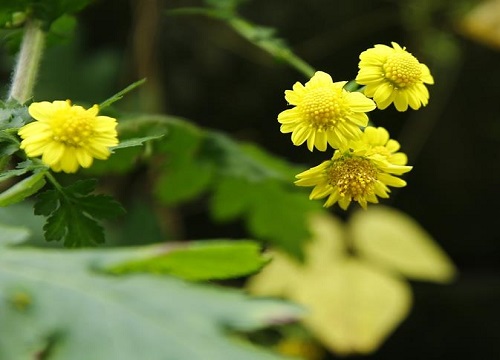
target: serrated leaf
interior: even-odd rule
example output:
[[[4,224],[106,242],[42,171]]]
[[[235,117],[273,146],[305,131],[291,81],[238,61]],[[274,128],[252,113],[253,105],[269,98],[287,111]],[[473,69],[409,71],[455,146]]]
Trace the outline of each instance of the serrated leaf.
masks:
[[[88,195],[94,189],[96,181],[92,179],[79,181],[66,187],[48,191],[40,194],[35,205],[35,214],[40,215],[49,216],[44,227],[45,236],[47,241],[57,241],[64,240],[64,245],[68,247],[74,247],[93,246],[104,242],[104,234],[102,226],[98,224],[98,220],[105,219],[123,214],[124,210],[118,202],[109,196],[103,195]]]
[[[22,180],[0,194],[0,206],[4,207],[21,201],[39,191],[46,183],[45,178],[45,172],[40,172],[32,175]]]
[[[247,241],[211,240],[191,242],[187,244],[180,244],[178,248],[174,247],[166,253],[143,259],[134,260],[115,265],[110,268],[110,272],[120,274],[134,272],[167,273],[188,280],[217,280],[235,278],[255,273],[267,263],[268,259],[262,256],[260,252],[260,245],[254,242]]]
[[[97,180],[95,179],[85,179],[83,180],[79,180],[71,184],[66,187],[66,191],[73,194],[83,195],[87,195],[91,193],[95,188],[97,184]]]
[[[58,206],[59,200],[58,193],[54,190],[48,190],[38,194],[36,198],[37,198],[36,202],[34,206],[34,215],[40,215],[49,216],[52,212],[56,210]]]
[[[395,209],[381,206],[371,208],[367,211],[357,212],[350,221],[350,229],[354,243],[361,255],[375,262],[379,265],[398,272],[412,279],[446,283],[454,279],[456,275],[456,269],[452,261],[426,231],[413,219],[407,215]]]
[[[302,323],[330,350],[341,355],[358,354],[367,354],[375,351],[400,322],[405,318],[411,307],[412,298],[409,286],[403,279],[384,269],[350,255],[347,250],[347,229],[340,221],[325,215],[312,217],[311,226],[314,236],[306,245],[304,263],[300,263],[279,251],[271,251],[271,263],[248,281],[247,288],[252,294],[282,296],[305,306],[309,311]]]
[[[299,308],[276,300],[254,300],[238,291],[211,286],[188,284],[174,278],[144,275],[124,276],[108,276],[94,270],[102,264],[126,259],[138,253],[143,254],[151,251],[151,247],[144,248],[83,251],[44,250],[28,248],[3,248],[0,252],[0,291],[4,300],[0,306],[0,324],[0,359],[32,360],[40,354],[50,342],[50,360],[65,360],[112,359],[129,360],[146,359],[150,360],[179,359],[201,360],[210,359],[267,360],[284,358],[235,340],[234,331],[250,331],[266,326],[296,319],[301,312]],[[234,334],[228,336],[228,330]]]

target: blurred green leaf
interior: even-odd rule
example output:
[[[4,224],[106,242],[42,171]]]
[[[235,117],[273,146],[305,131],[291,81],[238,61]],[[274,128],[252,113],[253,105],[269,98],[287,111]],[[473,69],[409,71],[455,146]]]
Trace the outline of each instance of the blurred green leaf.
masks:
[[[257,47],[266,52],[279,61],[286,63],[300,72],[308,78],[312,77],[315,71],[312,67],[294,53],[284,40],[278,37],[276,29],[255,24],[238,15],[237,12],[237,6],[243,1],[231,0],[206,0],[208,7],[200,7],[180,8],[168,11],[172,15],[202,15],[214,18],[223,21],[242,37]]]
[[[38,192],[46,183],[45,178],[45,172],[42,171],[34,174],[22,180],[0,194],[0,206],[6,206],[14,204],[21,201],[30,196]]]
[[[31,160],[27,160],[22,162],[18,163],[15,169],[7,170],[1,173],[0,174],[0,182],[10,179],[10,178],[19,176],[25,174],[26,172],[38,169],[46,169],[45,165],[35,163]]]
[[[307,223],[308,214],[321,209],[318,204],[309,200],[303,193],[291,190],[286,186],[270,180],[258,182],[254,182],[241,179],[227,179],[218,182],[210,205],[212,214],[216,220],[223,221],[231,220],[237,217],[243,216],[251,233],[258,238],[271,242],[295,256],[301,258],[303,244],[310,235]]]
[[[260,245],[250,241],[210,240],[208,241],[198,241],[186,243],[172,248],[163,255],[158,255],[151,257],[129,261],[111,266],[109,271],[115,274],[121,274],[135,272],[163,273],[173,275],[188,280],[219,280],[239,277],[254,273],[263,267],[269,260],[260,254]],[[167,246],[172,247],[172,243]]]
[[[4,224],[0,221],[0,246],[4,246],[6,244],[16,244],[21,243],[28,239],[30,235],[30,232],[28,228],[20,226],[13,226]]]
[[[0,359],[32,360],[47,350],[50,360],[109,359],[132,360],[188,359],[195,360],[216,359],[247,360],[282,359],[282,357],[252,346],[235,337],[234,331],[248,331],[296,319],[301,313],[300,308],[275,300],[254,300],[240,292],[212,286],[189,284],[173,278],[138,274],[131,276],[109,276],[94,270],[108,266],[112,262],[119,262],[137,255],[153,254],[159,248],[149,246],[144,248],[82,251],[45,250],[22,247],[11,248],[3,247],[0,252],[0,291],[4,300],[0,306],[1,325]],[[228,331],[234,334],[228,337]]]

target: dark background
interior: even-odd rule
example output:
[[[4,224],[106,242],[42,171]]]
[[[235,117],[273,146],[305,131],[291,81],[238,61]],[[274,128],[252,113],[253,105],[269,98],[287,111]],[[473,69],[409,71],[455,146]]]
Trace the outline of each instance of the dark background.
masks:
[[[240,13],[253,22],[275,28],[298,55],[317,69],[330,73],[336,82],[356,77],[359,53],[377,43],[389,44],[393,40],[406,47],[431,69],[436,85],[430,87],[430,105],[417,112],[398,113],[393,108],[372,114],[371,119],[376,125],[385,127],[400,141],[414,168],[405,178],[409,185],[391,199],[391,204],[417,219],[453,259],[460,272],[458,280],[449,286],[413,282],[415,301],[411,314],[371,359],[500,359],[500,237],[498,229],[498,203],[500,199],[500,102],[499,98],[500,60],[499,49],[485,45],[478,39],[465,36],[459,29],[459,20],[472,2],[435,0],[353,0],[249,0],[241,8]],[[42,67],[37,97],[45,99],[69,98],[96,104],[140,77],[148,76],[148,82],[132,100],[124,100],[121,107],[135,111],[162,112],[191,119],[199,125],[225,131],[237,138],[256,142],[269,151],[292,162],[313,166],[324,160],[324,154],[310,152],[304,147],[292,147],[289,136],[280,134],[276,116],[287,107],[282,93],[297,81],[307,81],[304,76],[245,41],[221,22],[199,16],[166,16],[164,9],[200,4],[195,1],[137,1],[110,0],[97,1],[80,14],[74,42],[48,48]],[[197,220],[198,226],[186,229],[188,239],[233,230],[225,227],[215,228],[202,213],[192,215],[191,223]],[[4,82],[8,82],[9,59],[2,67]]]

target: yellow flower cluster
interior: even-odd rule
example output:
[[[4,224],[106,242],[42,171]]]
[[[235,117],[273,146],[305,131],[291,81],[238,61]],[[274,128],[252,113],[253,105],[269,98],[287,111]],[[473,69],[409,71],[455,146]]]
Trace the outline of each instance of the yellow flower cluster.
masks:
[[[327,151],[328,145],[334,149],[333,158],[297,175],[296,185],[301,186],[313,187],[310,200],[327,198],[324,206],[328,207],[337,203],[345,211],[353,200],[365,209],[368,203],[377,203],[379,198],[389,198],[390,187],[403,187],[407,183],[398,177],[412,169],[407,163],[407,155],[398,151],[401,145],[395,140],[391,139],[387,130],[381,127],[368,126],[368,117],[367,113],[377,108],[385,110],[392,102],[398,111],[406,111],[409,107],[416,110],[428,104],[429,92],[424,84],[433,84],[433,79],[427,66],[421,63],[403,47],[393,42],[391,47],[384,45],[378,45],[361,53],[356,83],[364,86],[354,93],[345,89],[346,81],[334,82],[328,73],[319,71],[304,85],[298,82],[293,85],[293,90],[285,90],[285,100],[294,107],[283,111],[278,116],[281,133],[291,133],[291,139],[294,145],[298,146],[306,143],[309,150]]]

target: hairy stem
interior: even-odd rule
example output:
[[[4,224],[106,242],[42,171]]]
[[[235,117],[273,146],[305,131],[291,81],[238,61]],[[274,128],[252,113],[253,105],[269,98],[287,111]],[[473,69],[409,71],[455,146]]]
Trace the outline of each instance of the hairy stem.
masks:
[[[8,98],[15,100],[22,104],[31,98],[33,91],[44,46],[45,34],[41,28],[39,22],[35,20],[28,20],[25,26],[25,31],[13,76]]]

